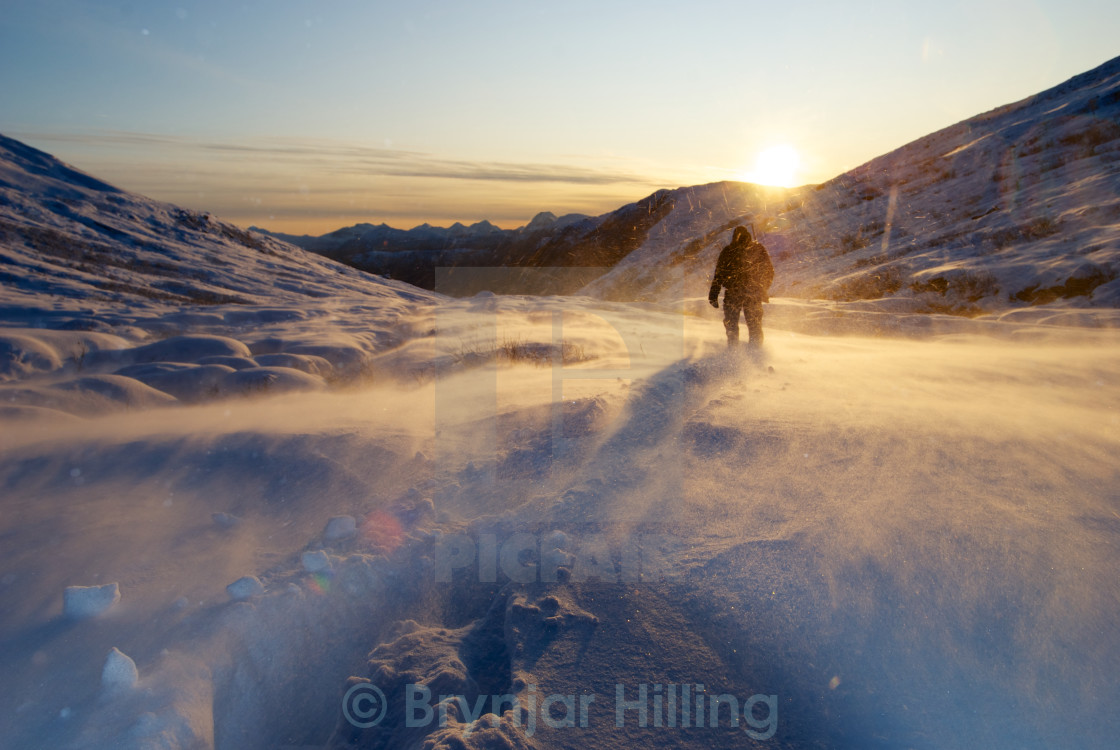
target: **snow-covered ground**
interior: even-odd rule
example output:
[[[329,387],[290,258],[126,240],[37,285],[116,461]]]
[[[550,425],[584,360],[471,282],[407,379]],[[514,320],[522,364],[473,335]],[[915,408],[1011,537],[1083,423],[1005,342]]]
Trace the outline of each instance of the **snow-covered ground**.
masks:
[[[480,298],[403,304],[391,322],[370,314],[360,296],[297,304],[267,323],[225,307],[135,314],[120,331],[150,331],[158,342],[139,345],[103,331],[80,365],[73,354],[90,332],[9,327],[3,337],[26,368],[0,390],[7,407],[0,436],[0,582],[1,744],[7,747],[344,747],[463,747],[744,747],[1110,747],[1117,730],[1120,507],[1116,506],[1120,344],[1115,332],[1010,322],[990,324],[898,314],[893,336],[871,336],[784,300],[762,356],[727,355],[716,311],[700,315],[574,298]],[[724,698],[718,728],[653,726],[656,707],[667,724],[671,691],[678,709],[686,683],[692,693],[750,701],[753,726],[731,727]],[[425,688],[491,711],[491,696],[516,695],[534,719],[468,722],[453,706],[444,728],[417,708]],[[289,352],[308,380],[260,379],[258,389],[225,387],[235,374],[255,372],[245,363],[265,352]],[[65,616],[65,589],[118,583],[119,601],[94,618]],[[342,709],[366,688],[349,676],[373,681],[389,704],[376,728],[356,728]],[[617,698],[638,703],[645,684],[648,727],[635,706],[616,719]],[[350,718],[366,722],[374,704],[356,702]],[[562,726],[570,695],[575,726]],[[551,723],[539,707],[552,695]]]

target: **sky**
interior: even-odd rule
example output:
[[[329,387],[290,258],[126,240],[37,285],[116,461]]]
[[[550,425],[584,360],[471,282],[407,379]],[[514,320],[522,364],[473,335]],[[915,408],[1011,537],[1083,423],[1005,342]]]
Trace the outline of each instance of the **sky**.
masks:
[[[799,185],[821,182],[931,132],[1050,87],[1119,55],[1120,3],[1102,0],[978,0],[926,2],[720,2],[715,0],[555,2],[316,1],[6,0],[0,4],[0,131],[126,189],[273,231],[319,234],[362,221],[402,227],[488,220],[507,229],[526,224],[537,212],[603,214],[657,190],[731,179]]]

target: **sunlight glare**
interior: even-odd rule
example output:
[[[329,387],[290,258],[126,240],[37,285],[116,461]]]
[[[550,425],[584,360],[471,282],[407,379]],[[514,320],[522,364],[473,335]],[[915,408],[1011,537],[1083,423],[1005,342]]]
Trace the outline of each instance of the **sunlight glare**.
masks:
[[[785,144],[768,148],[760,152],[756,158],[754,169],[744,173],[742,179],[755,184],[785,187],[792,187],[795,183],[795,175],[801,162],[797,149]]]

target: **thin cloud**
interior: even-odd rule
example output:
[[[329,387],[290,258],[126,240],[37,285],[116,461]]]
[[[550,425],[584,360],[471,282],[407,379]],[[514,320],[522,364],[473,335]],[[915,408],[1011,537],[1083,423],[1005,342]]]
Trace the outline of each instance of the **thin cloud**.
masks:
[[[224,160],[232,158],[274,166],[283,162],[309,172],[319,171],[335,175],[526,183],[560,183],[585,185],[640,184],[660,184],[659,180],[632,172],[572,165],[446,159],[424,152],[374,148],[330,141],[296,140],[262,138],[250,143],[203,141],[187,137],[118,131],[91,133],[38,133],[17,135],[38,141],[66,143],[89,151],[109,145],[161,150],[180,156],[207,152],[221,155]]]
[[[39,132],[14,132],[10,135],[16,139],[69,144],[81,147],[112,145],[155,146],[180,146],[186,141],[179,137],[142,133],[106,130],[95,133],[76,133],[43,131]]]
[[[402,156],[397,155],[388,159],[360,159],[351,164],[339,164],[334,166],[334,172],[358,175],[364,174],[400,177],[511,182],[554,182],[576,184],[603,185],[625,183],[647,183],[651,180],[629,173],[604,171],[585,168],[543,164],[515,164],[499,162],[481,162],[438,159],[426,155]]]
[[[240,153],[254,158],[277,159],[297,157],[314,157],[317,166],[334,174],[515,182],[556,182],[580,184],[648,183],[650,179],[629,172],[607,171],[585,167],[545,164],[455,160],[441,158],[422,152],[372,148],[324,142],[311,144],[295,143],[258,144],[218,143],[201,144],[202,148],[228,153]]]

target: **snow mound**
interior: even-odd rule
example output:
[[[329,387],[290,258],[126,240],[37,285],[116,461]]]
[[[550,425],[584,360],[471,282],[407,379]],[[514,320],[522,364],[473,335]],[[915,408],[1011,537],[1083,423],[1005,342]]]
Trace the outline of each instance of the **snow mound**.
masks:
[[[355,313],[352,334],[340,329],[324,336],[314,313],[306,310],[295,321],[313,320],[306,330],[292,330],[282,323],[283,336],[269,335],[272,329],[253,326],[230,328],[224,315],[205,315],[203,321],[184,312],[145,314],[114,320],[110,328],[126,335],[76,330],[10,328],[0,334],[0,404],[4,405],[3,417],[10,420],[33,418],[38,408],[83,417],[123,410],[180,404],[198,404],[221,399],[291,393],[297,391],[319,391],[364,379],[378,351],[397,346],[401,332],[391,332],[384,323],[370,323],[362,310]],[[182,321],[190,320],[195,332],[182,332]],[[152,342],[151,333],[171,334]],[[286,319],[277,309],[271,318]],[[388,313],[388,320],[396,321],[396,313]]]
[[[269,394],[279,394],[297,391],[312,391],[326,389],[327,384],[321,377],[287,367],[258,367],[249,369],[234,371],[226,374],[219,383],[219,389],[222,394],[239,396]]]
[[[340,343],[298,343],[290,346],[280,353],[300,357],[299,361],[310,373],[313,363],[326,362],[333,368],[344,374],[352,374],[360,371],[369,359],[369,347],[358,344]]]
[[[131,349],[113,353],[122,363],[135,364],[163,362],[192,363],[204,358],[226,356],[231,357],[250,358],[249,348],[241,342],[227,337],[211,335],[195,335],[178,336]]]
[[[329,360],[324,357],[313,355],[288,352],[287,353],[265,354],[254,356],[256,364],[263,367],[284,367],[299,370],[313,375],[328,376],[334,370]]]
[[[54,349],[36,338],[14,334],[0,334],[0,381],[19,379],[33,373],[51,371],[61,367],[62,359]]]
[[[49,373],[59,370],[65,366],[80,367],[106,352],[127,347],[127,342],[123,338],[102,332],[8,328],[0,330],[0,383],[25,379],[36,375]]]
[[[121,596],[118,583],[114,583],[92,586],[73,586],[65,588],[63,612],[66,617],[72,619],[88,619],[103,614],[120,601]]]
[[[217,356],[207,356],[201,357],[195,361],[195,364],[202,365],[218,365],[230,368],[236,370],[246,369],[258,366],[259,363],[252,358],[237,356],[215,355]]]
[[[174,397],[129,377],[108,374],[85,376],[47,386],[14,386],[0,387],[0,399],[12,405],[53,410],[80,417],[93,416],[124,410],[136,410],[170,406],[178,403]]]
[[[76,421],[80,418],[65,411],[38,406],[20,406],[3,403],[0,407],[0,421],[14,422],[23,421],[31,422],[41,420],[67,420]]]
[[[132,378],[154,389],[164,392],[185,403],[194,403],[213,398],[223,390],[226,377],[236,372],[233,368],[224,365],[212,364],[199,365],[170,362],[155,362],[128,366],[116,371],[117,375]]]
[[[174,398],[131,378],[118,375],[91,375],[60,383],[54,389],[74,393],[83,399],[92,401],[98,398],[128,408],[149,408],[174,403]]]

